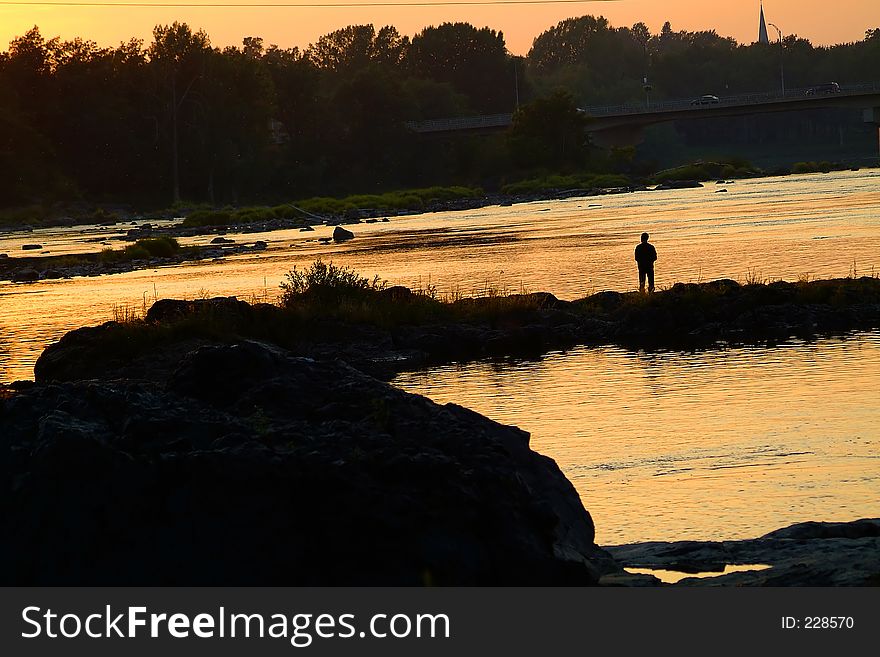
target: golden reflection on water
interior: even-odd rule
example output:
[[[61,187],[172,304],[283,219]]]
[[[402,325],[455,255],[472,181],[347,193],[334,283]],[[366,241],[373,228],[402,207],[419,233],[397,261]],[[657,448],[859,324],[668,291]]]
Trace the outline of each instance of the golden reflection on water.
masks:
[[[616,349],[578,349],[534,362],[484,363],[404,375],[396,383],[440,401],[453,401],[532,432],[532,447],[556,459],[594,516],[600,544],[648,540],[748,538],[802,520],[844,520],[877,515],[880,492],[880,349],[876,332],[853,337],[768,349],[736,349],[695,353],[634,353]],[[546,290],[570,300],[604,289],[628,290],[637,286],[632,251],[642,230],[650,232],[659,252],[658,286],[720,278],[817,278],[880,273],[880,172],[874,170],[738,181],[721,194],[716,187],[595,197],[407,217],[351,227],[358,237],[342,245],[320,245],[315,238],[330,236],[331,228],[226,235],[240,243],[268,242],[269,249],[226,259],[99,277],[0,285],[0,382],[32,377],[32,366],[42,349],[71,329],[112,319],[114,306],[140,310],[156,298],[227,295],[272,300],[286,271],[307,265],[318,256],[401,285],[436,288],[440,294]],[[46,230],[0,236],[0,252],[20,258],[22,243],[43,243],[52,254],[94,251],[129,226]],[[183,239],[185,243],[207,244],[212,235]]]
[[[137,310],[157,297],[193,298],[200,295],[274,298],[284,275],[293,265],[306,266],[317,257],[354,267],[366,276],[378,275],[391,283],[419,287],[436,286],[439,293],[481,294],[490,289],[512,292],[545,290],[570,300],[604,289],[628,290],[638,285],[632,252],[642,230],[650,232],[659,252],[657,286],[714,279],[829,277],[880,273],[880,170],[741,180],[723,187],[729,192],[716,193],[721,186],[710,183],[703,188],[589,197],[405,217],[351,227],[358,237],[341,245],[323,245],[315,240],[331,235],[332,227],[318,227],[313,233],[296,230],[226,235],[241,244],[266,241],[269,249],[226,259],[106,276],[22,284],[0,283],[0,381],[32,377],[32,365],[44,347],[71,329],[112,319],[114,306],[126,305]],[[32,233],[0,234],[0,251],[15,257],[34,254],[20,251],[21,243],[43,243],[54,254],[98,249],[102,244],[93,240],[125,232],[130,224],[111,227],[36,230]],[[185,243],[207,244],[213,235],[181,239]]]
[[[792,523],[811,520],[838,521],[877,516],[880,508],[880,331],[769,348],[733,348],[720,351],[643,353],[614,348],[579,348],[533,361],[486,362],[438,367],[397,376],[393,384],[441,403],[455,402],[503,423],[515,425],[532,433],[531,448],[555,459],[593,516],[600,545],[652,540],[752,538]]]

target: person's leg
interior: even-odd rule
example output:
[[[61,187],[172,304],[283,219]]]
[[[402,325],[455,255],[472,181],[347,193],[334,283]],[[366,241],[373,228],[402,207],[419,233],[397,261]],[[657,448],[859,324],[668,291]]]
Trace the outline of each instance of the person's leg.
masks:
[[[639,270],[639,288],[640,292],[644,292],[645,286],[645,282],[646,274],[645,270],[640,267]]]
[[[647,274],[648,284],[648,291],[653,293],[654,289],[654,272],[653,267],[649,268],[646,273]]]

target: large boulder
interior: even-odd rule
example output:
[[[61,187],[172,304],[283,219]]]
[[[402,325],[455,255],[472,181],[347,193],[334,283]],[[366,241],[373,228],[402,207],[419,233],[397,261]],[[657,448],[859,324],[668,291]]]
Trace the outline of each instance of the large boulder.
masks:
[[[355,237],[354,233],[340,226],[336,226],[333,231],[332,238],[334,241],[339,242],[346,241],[354,238]]]
[[[83,380],[32,385],[0,397],[5,428],[0,439],[0,480],[7,489],[0,510],[0,582],[6,585],[396,585],[589,584],[615,565],[594,544],[593,524],[574,489],[551,459],[532,452],[526,432],[498,424],[452,403],[442,406],[384,384],[342,363],[297,358],[276,347],[250,341],[206,346],[188,352],[165,380]]]

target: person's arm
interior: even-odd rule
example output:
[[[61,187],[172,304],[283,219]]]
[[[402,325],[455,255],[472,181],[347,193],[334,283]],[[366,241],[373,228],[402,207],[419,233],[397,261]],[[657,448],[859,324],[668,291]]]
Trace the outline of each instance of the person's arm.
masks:
[[[656,248],[652,247],[653,262],[654,260],[655,262],[658,258],[656,250]]]

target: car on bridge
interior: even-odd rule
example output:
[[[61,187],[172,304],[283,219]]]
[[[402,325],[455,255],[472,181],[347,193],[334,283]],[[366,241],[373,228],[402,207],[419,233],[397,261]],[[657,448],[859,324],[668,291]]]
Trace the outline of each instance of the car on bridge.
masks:
[[[718,97],[714,95],[709,94],[699,97],[701,98],[694,99],[691,103],[692,106],[696,106],[717,104],[720,102]]]
[[[835,82],[829,82],[811,87],[804,93],[809,96],[816,95],[835,94],[841,92],[839,85]]]

